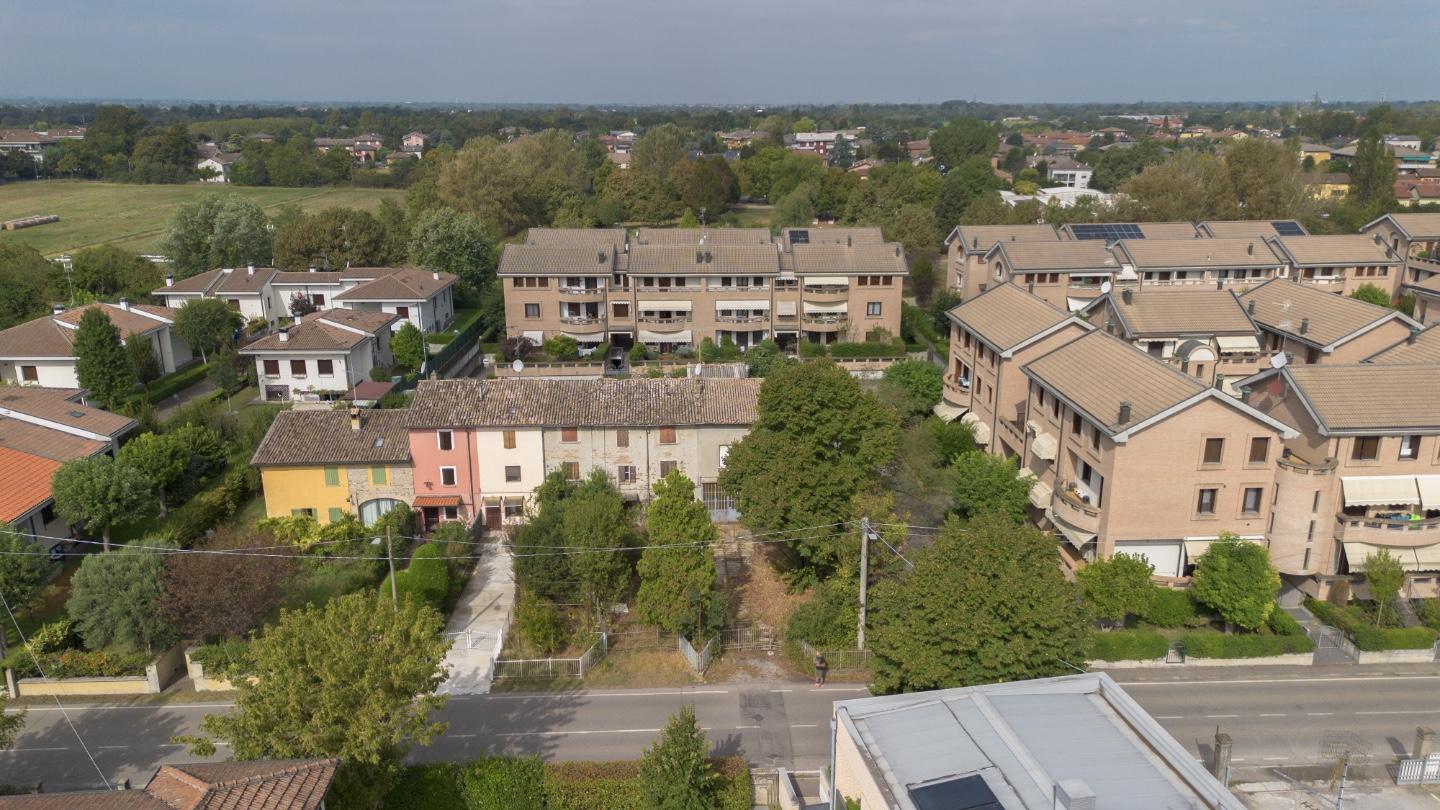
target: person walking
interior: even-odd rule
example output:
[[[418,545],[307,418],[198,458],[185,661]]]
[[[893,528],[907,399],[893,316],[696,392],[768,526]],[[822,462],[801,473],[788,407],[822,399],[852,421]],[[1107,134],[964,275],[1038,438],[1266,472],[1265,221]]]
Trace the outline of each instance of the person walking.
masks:
[[[817,652],[814,658],[815,678],[814,685],[820,687],[825,684],[828,667],[828,663],[822,653]]]

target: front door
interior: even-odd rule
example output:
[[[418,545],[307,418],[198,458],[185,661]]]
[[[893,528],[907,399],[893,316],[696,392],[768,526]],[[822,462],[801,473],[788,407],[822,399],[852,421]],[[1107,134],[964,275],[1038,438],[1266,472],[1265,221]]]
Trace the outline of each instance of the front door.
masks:
[[[485,525],[488,530],[499,530],[502,526],[502,510],[500,506],[485,506]]]

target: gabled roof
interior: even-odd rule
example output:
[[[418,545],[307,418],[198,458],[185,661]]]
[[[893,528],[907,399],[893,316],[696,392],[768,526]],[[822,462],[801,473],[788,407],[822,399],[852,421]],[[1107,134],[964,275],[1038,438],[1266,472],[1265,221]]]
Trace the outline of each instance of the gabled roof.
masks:
[[[707,244],[703,246],[661,245],[632,245],[629,252],[629,271],[631,275],[660,274],[763,274],[779,272],[779,251],[773,243],[760,244]]]
[[[325,285],[340,286],[345,275],[340,272],[330,272],[312,271],[292,272],[282,271],[276,273],[270,283],[275,286],[288,285]]]
[[[794,245],[791,249],[795,271],[799,276],[816,275],[863,275],[904,274],[908,271],[903,248],[897,243],[872,243],[849,246],[839,244],[811,243]]]
[[[780,230],[779,238],[787,250],[793,248],[795,244],[867,245],[882,244],[884,240],[881,229],[877,226],[837,227],[829,226],[816,226],[812,227],[787,227]],[[792,244],[792,234],[798,240]],[[804,234],[803,240],[797,235]]]
[[[162,765],[143,789],[106,791],[66,792],[0,797],[0,808],[19,810],[316,810],[320,808],[334,778],[338,763],[336,759],[296,759]]]
[[[1323,434],[1365,433],[1369,434],[1421,430],[1440,431],[1440,365],[1384,365],[1363,363],[1342,365],[1291,365],[1278,370],[1301,399]],[[1267,374],[1252,379],[1271,376]]]
[[[1159,239],[1122,240],[1115,245],[1121,256],[1141,270],[1180,268],[1243,268],[1280,265],[1281,261],[1263,238],[1250,238]]]
[[[10,523],[51,499],[50,481],[54,473],[61,465],[60,461],[0,446],[0,481],[7,482],[0,489],[0,524]]]
[[[1140,231],[1145,239],[1173,239],[1196,238],[1198,234],[1195,226],[1189,222],[1137,222],[1135,223],[1101,223],[1106,225],[1119,226],[1132,226]],[[1072,223],[1060,227],[1061,236],[1066,239],[1080,241],[1091,241],[1080,239],[1076,235],[1076,231]],[[1076,223],[1083,227],[1084,223]]]
[[[408,423],[411,428],[482,427],[638,427],[722,425],[749,426],[758,418],[758,394],[762,379],[660,379],[638,378],[626,380],[549,380],[519,378],[485,379],[422,380],[411,400]]]
[[[1324,291],[1308,284],[1277,278],[1258,285],[1241,295],[1248,311],[1252,301],[1255,306],[1250,318],[1270,331],[1281,333],[1299,341],[1325,350],[1329,350],[1392,319],[1397,319],[1408,325],[1419,326],[1414,320],[1400,312],[1353,298]]]
[[[246,346],[240,354],[324,351],[348,351],[388,327],[398,319],[396,314],[366,310],[334,309],[303,317],[301,323],[291,327],[285,332],[287,339],[282,341],[279,334],[271,334]]]
[[[1440,331],[1435,328],[1439,323],[1417,332],[1412,331],[1411,336],[1367,358],[1362,362],[1381,365],[1440,364]]]
[[[1362,234],[1320,235],[1275,237],[1271,240],[1280,256],[1297,267],[1334,267],[1396,265],[1401,261],[1393,257],[1383,243],[1377,243],[1374,237]]]
[[[949,311],[949,319],[973,332],[1001,353],[1007,355],[1038,337],[1046,335],[1069,321],[1087,328],[1091,327],[1014,284],[1005,283],[998,285]]]
[[[1304,234],[1308,233],[1299,222],[1292,220],[1207,220],[1199,223],[1197,229],[1203,234],[1213,238],[1262,238],[1282,235],[1282,230],[1286,232]]]
[[[237,295],[249,295],[260,294],[278,271],[274,268],[258,267],[252,268],[241,267],[237,268],[218,268],[182,279],[175,280],[172,284],[155,289],[151,294],[159,296],[181,294],[204,295],[228,294]]]
[[[341,410],[292,410],[279,413],[251,460],[252,466],[312,466],[316,465],[405,463],[411,460],[406,422],[407,411],[380,409],[362,409],[359,414],[360,428],[352,429],[349,413]]]
[[[512,245],[503,248],[496,274],[503,276],[610,275],[616,268],[616,248],[612,245],[569,246],[553,245]]]
[[[635,245],[667,245],[687,247],[726,245],[771,245],[773,241],[767,228],[641,228],[636,231]]]
[[[1074,241],[1044,242],[998,242],[985,257],[990,262],[997,253],[1004,256],[1007,263],[1013,272],[1037,272],[1056,271],[1060,272],[1093,271],[1109,272],[1118,270],[1120,263],[1104,242],[1099,240]]]
[[[1388,220],[1410,240],[1427,240],[1440,239],[1440,213],[1395,213],[1384,215],[1363,226],[1361,230],[1366,231],[1381,221]]]
[[[84,314],[91,309],[100,309],[118,329],[123,340],[135,335],[151,333],[172,323],[177,310],[140,304],[127,304],[123,306],[106,303],[91,303],[71,309],[52,316],[55,320],[67,324],[78,326]]]
[[[1210,289],[1187,290],[1168,288],[1142,288],[1131,291],[1128,302],[1123,293],[1107,293],[1089,303],[1084,312],[1100,312],[1107,302],[1119,318],[1119,325],[1127,338],[1154,336],[1256,334],[1259,330],[1246,313],[1243,305],[1233,291]]]
[[[30,386],[0,386],[0,416],[12,416],[23,421],[51,423],[61,429],[113,439],[132,430],[137,424],[135,419],[81,404],[81,390],[69,388],[49,388]]]
[[[335,295],[333,300],[357,301],[426,301],[455,283],[457,277],[448,273],[438,273],[417,268],[401,268]]]
[[[130,304],[128,311],[117,305],[105,303],[92,303],[57,314],[43,316],[0,332],[0,358],[73,358],[73,343],[79,322],[85,311],[96,308],[102,310],[118,330],[123,341],[137,334],[147,334],[165,327],[173,318],[175,311],[146,305]]]
[[[109,442],[71,434],[38,424],[11,417],[0,417],[0,447],[61,462],[91,456],[104,451],[110,446]]]
[[[1020,241],[1057,242],[1061,240],[1053,226],[1041,224],[1025,224],[1023,225],[990,225],[986,226],[962,225],[955,227],[946,238],[944,243],[947,247],[953,240],[960,239],[962,252],[984,254],[1000,241],[1013,242]]]
[[[527,231],[524,244],[542,247],[589,248],[611,248],[622,249],[626,241],[626,231],[622,228],[531,228]]]

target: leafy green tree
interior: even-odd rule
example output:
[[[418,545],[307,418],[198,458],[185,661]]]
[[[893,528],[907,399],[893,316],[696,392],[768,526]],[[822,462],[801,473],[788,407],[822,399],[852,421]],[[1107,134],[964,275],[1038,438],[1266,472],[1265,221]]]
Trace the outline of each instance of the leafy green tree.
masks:
[[[47,289],[58,276],[54,266],[32,247],[9,239],[0,239],[0,329],[5,329],[45,314],[48,310],[46,302]]]
[[[1400,559],[1383,550],[1369,555],[1364,559],[1364,576],[1376,609],[1376,623],[1382,625],[1386,609],[1393,607],[1404,581],[1405,573]]]
[[[449,643],[442,635],[444,620],[433,608],[409,599],[397,609],[366,591],[339,597],[320,607],[281,611],[280,620],[250,645],[256,680],[240,682],[233,712],[206,716],[202,726],[206,733],[230,743],[233,757],[241,761],[269,758],[337,757],[343,762],[334,788],[343,806],[372,807],[387,792],[411,744],[428,744],[445,726],[428,718],[445,700],[433,694],[445,676],[442,664]],[[213,741],[189,739],[196,753],[214,751]]]
[[[387,254],[390,243],[384,227],[374,215],[359,209],[332,207],[312,213],[304,213],[296,220],[275,226],[274,261],[277,266],[287,270],[297,271],[312,267],[339,269],[349,266],[367,266],[384,265],[394,258]]]
[[[1083,596],[1094,617],[1105,622],[1120,623],[1130,614],[1141,615],[1149,606],[1156,589],[1149,580],[1154,568],[1144,557],[1117,552],[1109,560],[1096,560],[1076,573]]]
[[[1217,611],[1227,622],[1252,631],[1262,627],[1275,607],[1275,598],[1280,588],[1280,576],[1270,562],[1268,551],[1262,545],[1241,541],[1233,533],[1221,532],[1220,537],[1197,559],[1193,582],[1196,599]]]
[[[717,535],[707,508],[694,498],[694,484],[677,469],[654,484],[655,498],[649,506],[647,517],[648,540],[637,565],[640,581],[635,607],[641,620],[659,627],[668,633],[681,634],[690,629],[692,639],[699,641],[716,598],[716,568],[711,546]]]
[[[941,398],[943,372],[934,364],[924,360],[907,360],[890,365],[883,374],[883,385],[897,394],[891,400],[902,414],[911,416],[922,415],[930,411]]]
[[[1148,168],[1122,185],[1119,190],[1125,196],[1119,208],[1121,217],[1144,221],[1201,221],[1209,219],[1235,219],[1239,214],[1235,192],[1229,171],[1222,160],[1216,156],[1192,150],[1181,150],[1161,164]]]
[[[128,341],[124,347],[126,356],[137,381],[143,385],[147,385],[162,376],[162,370],[151,341],[143,338]]]
[[[561,334],[552,336],[543,343],[543,350],[553,359],[559,361],[572,361],[578,359],[578,342],[570,336]]]
[[[39,592],[49,573],[50,566],[45,556],[40,553],[40,546],[8,524],[0,524],[0,594],[4,595],[12,610],[23,611],[25,607]],[[5,633],[0,631],[0,660],[5,656]],[[0,750],[4,749],[3,724],[0,724]]]
[[[1003,183],[993,172],[987,158],[983,156],[975,156],[964,161],[947,172],[941,182],[935,206],[936,225],[946,232],[937,234],[937,242],[942,240],[954,227],[960,223],[966,209],[973,201],[986,193],[998,190]]]
[[[598,615],[626,595],[635,564],[629,553],[613,549],[633,547],[635,539],[621,496],[605,478],[603,472],[597,471],[566,501],[560,526],[568,544],[579,552],[571,555],[570,569],[578,585],[579,595]]]
[[[175,486],[189,470],[191,455],[189,447],[182,443],[185,435],[177,433],[163,434],[145,433],[130,439],[120,450],[118,456],[120,464],[140,470],[156,488],[161,516],[168,514],[167,492]]]
[[[522,593],[515,606],[515,622],[521,636],[541,654],[547,656],[552,655],[565,646],[567,630],[563,617],[554,602],[527,591]]]
[[[425,358],[425,339],[420,330],[411,322],[407,320],[392,336],[390,342],[391,352],[396,364],[413,371],[420,368]]]
[[[460,213],[448,208],[439,208],[426,213],[415,225],[408,247],[411,262],[426,268],[450,273],[477,290],[493,282],[497,258],[494,238],[489,229],[478,217]]]
[[[121,105],[101,105],[95,109],[94,117],[87,130],[84,142],[93,144],[102,156],[116,155],[128,157],[132,152],[138,139],[148,122],[139,112]]]
[[[195,139],[191,136],[185,123],[177,122],[160,133],[144,137],[137,142],[131,157],[127,178],[132,182],[151,183],[183,183],[194,178],[198,152]]]
[[[1394,184],[1396,179],[1396,170],[1393,157],[1377,129],[1371,129],[1361,137],[1356,147],[1356,153],[1350,167],[1351,184],[1347,198],[1361,207],[1389,207],[1395,204]]]
[[[65,606],[87,648],[97,650],[115,645],[137,652],[156,653],[175,642],[176,632],[160,608],[164,598],[163,577],[165,554],[126,544],[115,553],[85,556],[72,578],[71,594]],[[145,546],[155,546],[159,542],[153,539],[145,541]]]
[[[1227,150],[1224,159],[1239,206],[1247,219],[1300,218],[1308,213],[1311,200],[1294,156],[1294,149],[1285,143],[1256,138],[1248,138],[1232,144]]]
[[[93,398],[111,408],[115,407],[136,384],[136,375],[121,340],[120,333],[103,310],[97,306],[86,310],[81,317],[74,339],[73,349],[76,359],[76,374],[78,382]],[[138,335],[132,339],[143,341],[149,338]]]
[[[683,705],[677,714],[671,716],[661,734],[643,754],[639,767],[640,792],[645,807],[657,810],[709,810],[715,807],[720,780],[709,757],[709,744],[697,721],[693,705]]]
[[[228,396],[245,387],[247,377],[240,370],[241,360],[231,343],[225,342],[218,348],[210,359],[210,366],[207,372],[207,378],[212,385]]]
[[[704,211],[707,223],[713,223],[725,208],[739,199],[739,180],[727,161],[721,157],[709,157],[696,160],[682,160],[671,169],[669,180],[682,206],[693,212]]]
[[[1132,147],[1111,149],[1094,153],[1098,156],[1092,159],[1089,152],[1085,156],[1086,162],[1094,168],[1092,186],[1100,190],[1109,192],[1117,189],[1126,181],[1142,172],[1145,168],[1162,163],[1166,158],[1166,149],[1159,141],[1151,139],[1138,142]]]
[[[1390,294],[1382,288],[1370,283],[1366,283],[1361,285],[1351,293],[1350,297],[1380,306],[1392,307],[1392,300]]]
[[[933,133],[929,138],[931,153],[947,170],[959,166],[968,159],[974,157],[988,157],[995,152],[998,142],[998,137],[989,123],[975,118],[957,117]]]
[[[235,331],[243,326],[242,316],[227,305],[225,301],[213,298],[200,298],[188,302],[175,313],[173,327],[176,334],[194,350],[200,353],[203,361],[208,362],[208,355],[232,340]]]
[[[829,525],[848,519],[853,496],[877,484],[880,467],[893,459],[899,436],[899,417],[862,388],[849,373],[829,362],[788,364],[766,379],[760,388],[757,423],[747,436],[732,446],[721,474],[721,486],[736,499],[747,527],[757,532],[773,532]],[[795,563],[819,577],[831,572],[836,561],[834,545],[827,536],[787,541]]]
[[[161,240],[161,249],[172,261],[171,266],[178,277],[184,278],[219,267],[237,267],[251,264],[262,265],[270,261],[272,254],[272,236],[265,212],[254,202],[235,195],[207,195],[179,205],[171,216]]]
[[[782,227],[806,225],[813,221],[816,213],[815,204],[815,188],[809,184],[802,184],[777,200],[772,211],[771,218],[772,224]]]
[[[110,245],[102,245],[77,251],[72,257],[71,278],[76,288],[85,291],[98,298],[128,297],[132,300],[140,300],[162,284],[161,273],[155,264],[137,255]]]
[[[675,166],[688,158],[688,134],[674,123],[665,123],[651,129],[637,139],[632,149],[633,163],[632,170],[647,175],[660,182],[666,182]]]
[[[873,690],[882,693],[896,693],[1061,675],[1082,659],[1087,623],[1077,604],[1076,586],[1066,582],[1056,561],[1054,541],[1033,526],[1017,526],[1001,515],[986,515],[965,524],[953,519],[947,522],[932,546],[914,558],[914,570],[879,583],[872,591],[870,641],[875,654]]]
[[[968,520],[987,513],[1000,515],[1018,524],[1025,520],[1029,494],[1033,481],[1029,478],[1017,478],[1018,464],[1014,459],[998,457],[981,450],[970,450],[955,456],[952,465],[955,475],[955,498],[957,515]]]
[[[110,551],[111,528],[117,524],[143,519],[153,512],[157,504],[154,492],[154,485],[144,473],[137,469],[117,462],[108,455],[69,460],[54,472],[51,483],[56,512],[70,524],[83,524],[88,531],[101,531],[104,551]]]

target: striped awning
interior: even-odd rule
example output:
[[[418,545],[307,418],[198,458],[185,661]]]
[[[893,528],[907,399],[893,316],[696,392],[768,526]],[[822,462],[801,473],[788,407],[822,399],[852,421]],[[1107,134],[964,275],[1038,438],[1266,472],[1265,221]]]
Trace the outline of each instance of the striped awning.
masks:
[[[779,301],[775,303],[778,315],[792,317],[796,315],[797,311],[797,306],[795,301]]]
[[[850,282],[849,277],[843,276],[811,276],[807,275],[804,279],[804,285],[811,285],[849,286]]]
[[[1045,509],[1051,506],[1053,491],[1051,486],[1037,479],[1033,483],[1029,492],[1029,501],[1036,507],[1040,509]]]
[[[1256,353],[1260,352],[1260,345],[1256,337],[1252,335],[1240,335],[1238,336],[1216,336],[1216,341],[1222,353]]]
[[[755,310],[768,311],[770,306],[769,300],[717,300],[715,304],[716,310]]]
[[[1342,477],[1342,487],[1346,506],[1375,506],[1415,504],[1420,502],[1415,476],[1370,476],[1368,477]]]
[[[1425,546],[1407,546],[1391,547],[1359,542],[1345,542],[1344,548],[1351,573],[1364,571],[1364,562],[1370,555],[1384,552],[1399,560],[1404,570],[1412,572],[1431,571],[1440,571],[1440,544]]]
[[[964,415],[968,409],[963,406],[954,405],[946,402],[942,399],[933,407],[932,412],[938,417],[946,422],[950,422]]]
[[[1047,510],[1047,514],[1057,533],[1064,537],[1076,550],[1082,550],[1085,545],[1095,540],[1098,535],[1092,532],[1087,532],[1067,524],[1056,515],[1053,510]]]
[[[691,311],[692,305],[691,301],[681,300],[668,301],[646,300],[642,300],[638,302],[638,308],[643,311]]]
[[[848,312],[848,303],[820,304],[807,301],[803,303],[803,311],[807,314],[843,314]]]
[[[1058,440],[1050,434],[1045,432],[1037,432],[1031,444],[1031,448],[1037,458],[1054,462],[1058,455]]]
[[[972,411],[965,414],[960,420],[962,424],[969,425],[972,430],[974,439],[976,443],[983,446],[988,445],[990,438],[990,431],[989,426],[984,423],[978,415]]]
[[[683,330],[672,333],[655,332],[644,330],[640,330],[638,339],[642,342],[649,343],[690,343],[692,334],[690,330]]]
[[[1440,476],[1417,476],[1416,481],[1422,507],[1427,510],[1440,510]]]

